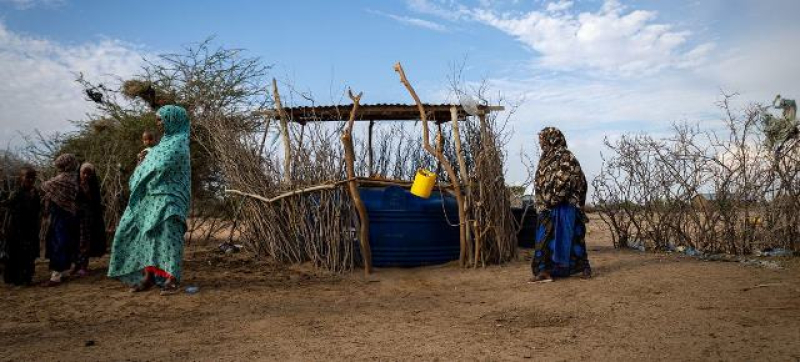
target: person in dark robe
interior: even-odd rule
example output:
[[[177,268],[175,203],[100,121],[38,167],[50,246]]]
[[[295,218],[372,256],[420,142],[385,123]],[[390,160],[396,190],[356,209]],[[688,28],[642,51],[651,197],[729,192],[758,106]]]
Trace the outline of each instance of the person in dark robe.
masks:
[[[7,208],[10,217],[5,226],[7,263],[4,278],[5,283],[20,286],[31,284],[35,269],[35,261],[40,255],[39,242],[40,212],[41,207],[40,194],[35,185],[37,172],[31,167],[23,167],[20,172],[19,181],[19,189],[13,192],[7,200],[2,201],[2,206]]]
[[[80,178],[79,191],[76,199],[80,234],[78,252],[73,271],[73,275],[79,276],[84,276],[88,273],[89,257],[99,257],[105,254],[106,250],[106,240],[104,216],[104,208],[102,204],[100,185],[96,173],[95,167],[90,163],[84,163],[80,169]]]
[[[58,174],[50,180],[42,184],[41,188],[44,195],[45,212],[48,218],[43,225],[44,238],[46,243],[46,256],[49,260],[49,267],[51,271],[51,277],[43,286],[56,286],[62,283],[63,277],[68,276],[70,268],[76,254],[80,232],[77,214],[77,198],[79,187],[78,164],[74,154],[63,154],[56,159],[55,164]]]

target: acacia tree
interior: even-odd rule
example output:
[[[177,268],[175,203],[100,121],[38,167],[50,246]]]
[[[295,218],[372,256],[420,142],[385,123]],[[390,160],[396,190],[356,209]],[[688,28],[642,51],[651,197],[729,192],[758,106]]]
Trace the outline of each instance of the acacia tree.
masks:
[[[255,133],[264,125],[252,116],[253,112],[264,108],[271,102],[266,87],[266,76],[270,67],[261,58],[248,55],[245,50],[214,46],[212,38],[189,46],[178,53],[163,54],[151,59],[145,59],[145,64],[138,74],[127,80],[119,80],[118,85],[95,84],[80,76],[77,81],[83,86],[86,98],[95,104],[95,114],[85,121],[76,122],[77,131],[51,139],[40,138],[29,147],[30,154],[42,159],[53,159],[57,154],[68,152],[76,154],[79,159],[94,163],[97,167],[104,191],[104,200],[108,210],[107,221],[110,226],[115,225],[124,206],[128,180],[136,165],[136,156],[142,150],[141,137],[144,130],[155,130],[155,112],[161,105],[176,104],[185,107],[192,122],[191,148],[192,152],[192,221],[190,231],[206,226],[208,237],[221,226],[218,216],[228,210],[220,194],[226,176],[217,165],[213,145],[215,132],[219,129],[246,129]]]

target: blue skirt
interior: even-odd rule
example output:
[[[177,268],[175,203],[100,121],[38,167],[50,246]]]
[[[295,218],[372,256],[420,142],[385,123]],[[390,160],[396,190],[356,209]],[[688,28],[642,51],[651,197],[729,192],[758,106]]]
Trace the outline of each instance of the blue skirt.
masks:
[[[535,276],[548,272],[552,277],[564,277],[590,270],[585,241],[585,216],[581,210],[571,204],[562,204],[550,210],[546,210],[538,215],[539,226],[536,235],[534,254],[532,260],[532,271]]]
[[[76,216],[55,205],[51,205],[49,210],[50,214],[50,220],[46,238],[46,257],[49,258],[49,266],[51,271],[62,272],[68,270],[71,266],[77,250],[79,234],[78,223]]]

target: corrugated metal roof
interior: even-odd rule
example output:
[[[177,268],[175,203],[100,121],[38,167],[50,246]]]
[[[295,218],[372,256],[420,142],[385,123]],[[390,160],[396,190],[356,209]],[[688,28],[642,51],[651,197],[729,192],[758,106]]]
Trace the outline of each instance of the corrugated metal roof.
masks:
[[[411,121],[420,119],[417,106],[413,104],[365,104],[359,106],[357,120],[362,121]],[[352,104],[345,104],[341,105],[309,106],[288,107],[283,109],[293,122],[304,123],[314,121],[339,121],[348,120],[352,109]],[[447,122],[451,120],[450,107],[456,106],[458,111],[458,118],[462,121],[468,114],[461,105],[439,104],[423,104],[428,120],[436,122]],[[479,105],[478,111],[488,113],[504,109],[498,106],[489,106]],[[272,110],[272,114],[277,113]]]

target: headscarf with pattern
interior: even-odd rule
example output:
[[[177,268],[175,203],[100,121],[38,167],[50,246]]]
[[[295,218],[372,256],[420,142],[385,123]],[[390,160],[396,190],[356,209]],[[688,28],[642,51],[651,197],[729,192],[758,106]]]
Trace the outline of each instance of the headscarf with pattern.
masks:
[[[562,203],[568,203],[581,208],[585,205],[587,190],[587,184],[585,176],[577,159],[567,148],[566,140],[562,132],[554,127],[546,127],[539,134],[539,140],[542,152],[535,176],[535,203],[538,211],[548,210]]]
[[[156,206],[156,217],[145,223],[149,228],[171,216],[176,216],[185,221],[188,214],[190,198],[190,185],[191,171],[189,147],[190,137],[190,123],[186,110],[180,106],[168,105],[160,108],[158,112],[164,127],[164,134],[160,143],[152,148],[142,162],[136,169],[129,182],[131,193],[131,202],[136,203],[139,199],[149,196],[156,196],[164,202]]]
[[[95,166],[91,163],[85,162],[80,166],[80,173],[86,171],[90,172],[88,179],[84,181],[82,177],[79,178],[80,186],[82,192],[79,194],[79,198],[83,197],[84,198],[92,203],[98,203],[102,201],[101,196],[100,183],[97,175]]]
[[[108,275],[132,284],[140,277],[142,269],[154,266],[180,280],[186,219],[189,211],[191,170],[190,159],[190,122],[186,111],[183,107],[169,105],[159,109],[158,113],[164,125],[164,135],[160,143],[151,149],[140,165],[135,170],[129,182],[131,193],[130,200],[117,228],[110,257]]]
[[[76,199],[78,194],[79,182],[77,171],[78,163],[74,155],[70,154],[62,154],[55,160],[54,164],[58,171],[58,174],[50,180],[42,184],[41,188],[44,193],[45,199],[57,205],[73,215],[77,213]]]

